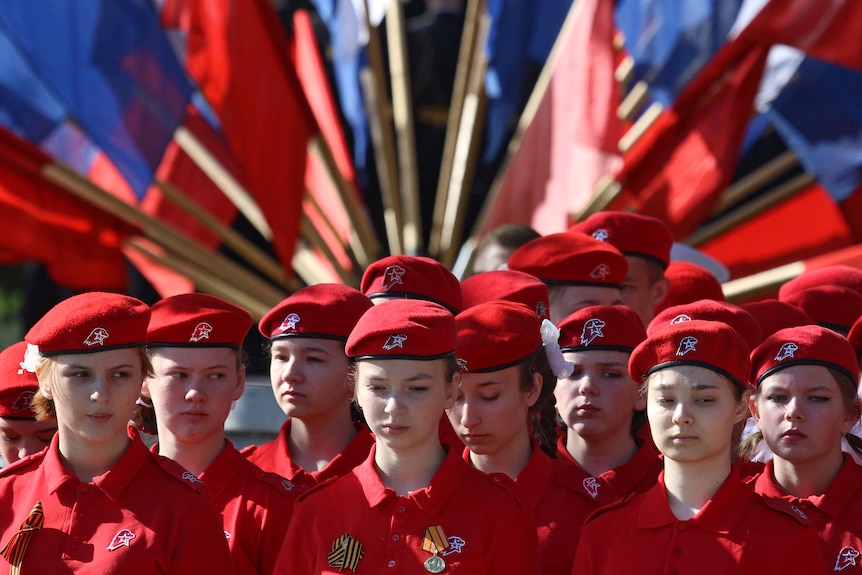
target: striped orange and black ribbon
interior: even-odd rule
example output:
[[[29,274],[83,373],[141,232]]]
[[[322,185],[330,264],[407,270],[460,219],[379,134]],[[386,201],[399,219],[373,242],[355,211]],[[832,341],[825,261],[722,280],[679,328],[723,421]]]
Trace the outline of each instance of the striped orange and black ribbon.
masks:
[[[34,534],[42,529],[44,522],[44,514],[42,508],[41,502],[37,501],[27,518],[26,518],[17,532],[13,535],[0,552],[0,556],[4,557],[8,561],[12,567],[10,573],[13,575],[17,575],[20,571],[26,549],[30,539]]]
[[[329,566],[333,568],[338,568],[340,573],[346,568],[355,572],[358,564],[364,555],[361,543],[350,535],[346,533],[334,541],[331,552],[327,556]]]
[[[449,547],[449,543],[442,527],[438,525],[436,526],[429,526],[425,531],[423,543],[423,550],[436,554],[443,551]]]

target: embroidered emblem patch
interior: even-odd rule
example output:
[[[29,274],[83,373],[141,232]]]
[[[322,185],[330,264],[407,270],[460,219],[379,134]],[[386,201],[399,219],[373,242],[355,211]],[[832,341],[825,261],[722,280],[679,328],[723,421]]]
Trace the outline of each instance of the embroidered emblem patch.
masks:
[[[594,499],[598,496],[598,492],[601,485],[598,480],[594,477],[588,477],[583,480],[583,486],[587,493]]]
[[[296,329],[297,324],[302,320],[299,315],[295,313],[289,313],[284,319],[282,323],[278,329],[283,332],[292,329]]]
[[[839,551],[834,569],[834,571],[841,571],[848,567],[857,565],[857,560],[860,556],[860,552],[854,548],[849,546],[845,546]]]
[[[406,271],[402,266],[396,265],[392,265],[387,267],[383,274],[382,287],[383,291],[388,291],[398,284],[403,284],[403,276]]]
[[[696,351],[696,346],[698,342],[697,338],[690,336],[685,336],[680,342],[678,349],[676,353],[677,356],[683,356],[689,352]]]
[[[130,547],[130,542],[137,536],[128,529],[122,529],[116,533],[107,549],[113,551],[122,547]]]
[[[603,320],[597,318],[593,318],[585,322],[580,339],[581,344],[588,347],[594,339],[604,337],[602,330],[606,324]]]
[[[196,342],[200,341],[204,339],[209,339],[209,335],[213,328],[211,325],[206,322],[201,322],[196,325],[191,336],[189,340],[191,342]]]
[[[105,328],[97,327],[92,330],[83,343],[88,346],[99,345],[104,345],[105,340],[110,337],[109,333]]]
[[[403,348],[403,343],[407,338],[407,334],[391,334],[383,346],[383,349],[387,351],[396,348]]]
[[[794,358],[795,351],[799,350],[798,349],[798,345],[792,342],[787,342],[782,345],[774,359],[776,361],[782,361],[786,359]]]

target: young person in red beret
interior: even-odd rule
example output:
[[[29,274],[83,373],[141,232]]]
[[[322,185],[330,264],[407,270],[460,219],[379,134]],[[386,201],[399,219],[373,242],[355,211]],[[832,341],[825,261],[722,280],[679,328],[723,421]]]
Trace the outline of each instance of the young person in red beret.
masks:
[[[827,569],[817,551],[816,531],[804,516],[783,502],[765,501],[744,485],[731,465],[730,449],[734,425],[748,414],[750,360],[746,343],[731,327],[719,322],[696,320],[671,325],[651,335],[633,351],[629,365],[632,378],[643,383],[651,432],[655,443],[664,456],[664,469],[657,484],[645,493],[623,500],[596,513],[583,528],[572,574],[614,574],[631,572],[645,575],[669,573],[705,575],[735,573],[781,574],[825,573]]]
[[[585,307],[597,305],[617,305],[623,303],[620,290],[625,279],[628,267],[625,257],[615,247],[578,232],[568,232],[547,235],[529,242],[513,253],[508,262],[509,269],[530,274],[545,283],[549,287],[550,319],[553,323],[558,323],[576,311]]]
[[[57,430],[57,421],[53,417],[43,421],[36,420],[36,415],[31,406],[31,402],[38,389],[38,381],[35,374],[24,368],[23,364],[27,343],[22,341],[12,345],[0,353],[0,455],[6,463],[11,463],[42,450],[49,444]]]
[[[395,299],[416,299],[434,302],[448,309],[451,313],[456,314],[463,309],[462,297],[460,284],[456,276],[441,263],[428,257],[404,255],[392,255],[373,262],[365,271],[361,279],[360,291],[376,304]]]
[[[716,301],[725,301],[722,285],[710,271],[698,264],[686,261],[671,261],[663,273],[668,281],[668,290],[661,302],[655,308],[656,315],[668,307],[685,304],[704,299],[708,299]]]
[[[571,227],[570,231],[585,233],[600,241],[604,241],[617,248],[627,258],[628,270],[622,285],[621,293],[624,305],[633,309],[640,317],[644,325],[648,325],[655,315],[655,310],[665,297],[670,288],[665,272],[669,265],[673,240],[672,234],[666,224],[657,218],[628,212],[614,211],[605,211],[596,213]]]
[[[529,274],[512,270],[497,270],[477,274],[469,277],[461,282],[464,309],[495,300],[504,300],[523,304],[530,308],[540,320],[549,318],[549,291],[547,286],[537,278]]]
[[[153,452],[177,462],[206,485],[223,520],[223,529],[231,554],[234,574],[268,574],[272,572],[290,520],[294,497],[280,476],[265,472],[244,458],[225,436],[224,425],[233,404],[244,392],[245,370],[241,355],[242,342],[253,322],[248,311],[207,294],[189,293],[166,298],[153,305],[147,333],[149,354],[154,372],[144,381],[143,394],[151,399],[155,411],[159,442],[152,448]]]
[[[779,330],[752,352],[752,380],[758,385],[750,406],[763,438],[774,455],[762,473],[752,483],[756,492],[767,498],[783,500],[799,509],[817,526],[824,560],[834,571],[851,572],[862,569],[862,469],[849,454],[842,451],[842,441],[846,436],[857,455],[862,451],[862,440],[848,433],[860,419],[860,401],[855,394],[859,371],[855,355],[849,343],[827,328],[810,325]]]
[[[467,309],[456,317],[458,358],[463,368],[460,385],[453,406],[447,411],[453,427],[466,446],[462,457],[472,466],[486,473],[503,473],[514,479],[534,512],[539,543],[540,572],[544,575],[570,574],[580,527],[588,515],[600,504],[589,475],[570,463],[554,458],[556,421],[553,408],[553,390],[556,379],[550,369],[542,339],[540,323],[533,310],[522,304],[503,301],[490,301]],[[542,410],[542,403],[550,406],[549,410]]]
[[[351,403],[352,394],[348,381],[350,364],[344,350],[345,343],[355,324],[364,312],[373,306],[371,301],[360,292],[347,286],[335,284],[318,284],[299,290],[281,302],[262,318],[258,326],[261,334],[270,340],[270,376],[274,395],[287,418],[275,440],[242,451],[248,459],[263,469],[285,477],[294,493],[300,493],[321,482],[347,473],[366,458],[373,441],[371,434]]]
[[[24,573],[160,574],[169,573],[231,573],[230,557],[219,514],[201,482],[174,462],[152,455],[128,422],[150,366],[145,347],[150,308],[140,300],[117,294],[93,292],[68,298],[47,312],[24,337],[29,346],[24,365],[36,373],[40,385],[32,403],[39,418],[56,416],[58,430],[48,449],[0,470],[0,541],[4,546],[3,557]]]
[[[564,357],[571,365],[570,375],[558,378],[555,393],[557,410],[566,432],[558,440],[558,457],[574,464],[585,474],[596,503],[594,508],[632,493],[645,491],[654,485],[661,469],[661,462],[652,441],[641,436],[646,421],[644,399],[639,395],[638,386],[628,375],[628,363],[631,352],[646,336],[640,318],[634,311],[624,306],[594,306],[577,311],[559,324],[559,343]]]
[[[355,361],[355,397],[377,439],[367,460],[348,474],[299,497],[276,574],[294,575],[347,572],[362,574],[493,573],[539,574],[535,524],[530,510],[521,502],[517,489],[506,476],[487,476],[465,464],[458,449],[444,447],[438,439],[438,423],[443,412],[453,404],[461,375],[455,358],[456,336],[454,316],[443,307],[427,301],[401,300],[376,305],[362,316],[348,339],[346,351]]]

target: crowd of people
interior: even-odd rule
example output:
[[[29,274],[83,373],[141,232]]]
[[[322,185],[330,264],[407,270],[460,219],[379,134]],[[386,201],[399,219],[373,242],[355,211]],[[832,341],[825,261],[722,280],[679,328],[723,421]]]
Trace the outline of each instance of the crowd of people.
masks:
[[[542,236],[514,226],[492,236],[474,275],[461,281],[434,259],[399,255],[377,260],[365,271],[359,289],[324,283],[297,290],[264,315],[256,326],[267,342],[273,395],[287,418],[274,441],[238,450],[225,435],[225,420],[244,390],[247,360],[242,345],[254,321],[247,311],[211,295],[193,293],[168,297],[150,306],[130,296],[96,292],[74,295],[49,310],[18,343],[0,353],[0,454],[10,464],[0,471],[0,552],[14,573],[223,573],[299,575],[325,573],[682,574],[743,573],[808,574],[862,571],[862,485],[859,382],[862,342],[862,271],[839,265],[804,274],[782,286],[776,298],[738,306],[724,301],[719,281],[698,264],[671,261],[672,236],[662,221],[630,213],[602,211],[563,233]]]

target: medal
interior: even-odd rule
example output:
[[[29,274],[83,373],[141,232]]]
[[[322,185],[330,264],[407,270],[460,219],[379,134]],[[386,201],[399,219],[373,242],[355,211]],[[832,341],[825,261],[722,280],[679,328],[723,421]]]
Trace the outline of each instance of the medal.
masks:
[[[441,526],[437,526],[431,526],[426,529],[423,542],[423,550],[433,553],[433,555],[425,560],[424,565],[425,569],[429,572],[435,574],[441,573],[446,567],[445,561],[437,553],[444,550],[449,547],[448,540]]]

